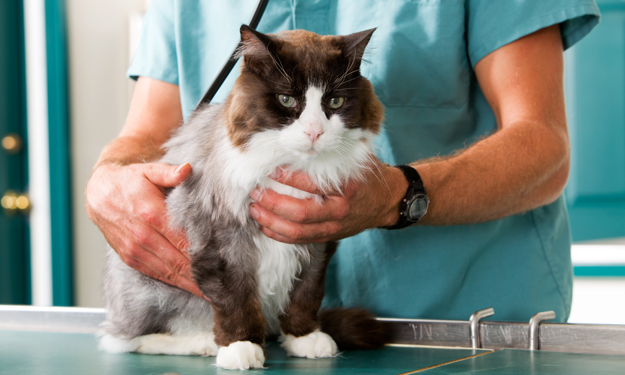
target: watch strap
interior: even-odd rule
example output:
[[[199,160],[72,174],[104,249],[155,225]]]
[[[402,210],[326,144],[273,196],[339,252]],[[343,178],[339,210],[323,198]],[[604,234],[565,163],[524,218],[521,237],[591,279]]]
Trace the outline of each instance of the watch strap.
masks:
[[[414,196],[419,194],[426,195],[426,191],[424,187],[422,179],[416,169],[407,165],[397,165],[396,167],[402,171],[409,185],[406,194],[400,204],[400,213],[398,221],[395,225],[383,228],[391,230],[400,229],[407,227],[417,222],[420,218],[415,219],[410,219],[408,213],[409,209],[408,205]]]

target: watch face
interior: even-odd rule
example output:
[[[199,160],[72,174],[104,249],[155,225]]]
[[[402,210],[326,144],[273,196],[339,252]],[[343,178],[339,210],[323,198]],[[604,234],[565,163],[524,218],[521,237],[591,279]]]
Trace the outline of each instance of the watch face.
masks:
[[[410,204],[408,211],[408,218],[412,220],[417,220],[423,217],[426,213],[428,208],[429,203],[429,199],[425,194],[414,195],[412,202]]]

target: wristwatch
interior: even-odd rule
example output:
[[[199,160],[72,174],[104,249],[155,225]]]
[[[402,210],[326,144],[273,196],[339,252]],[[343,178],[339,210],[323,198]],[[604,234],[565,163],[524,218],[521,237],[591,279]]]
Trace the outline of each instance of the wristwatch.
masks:
[[[404,174],[409,184],[405,197],[402,200],[400,206],[400,213],[398,222],[394,225],[389,227],[383,227],[386,229],[401,229],[409,226],[419,221],[427,212],[430,200],[427,195],[421,178],[416,169],[406,165],[399,165],[395,167],[400,169]]]

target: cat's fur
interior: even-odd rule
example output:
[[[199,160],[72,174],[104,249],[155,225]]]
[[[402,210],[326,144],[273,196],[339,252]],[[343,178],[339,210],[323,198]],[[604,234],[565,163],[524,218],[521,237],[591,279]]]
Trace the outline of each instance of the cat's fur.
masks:
[[[264,236],[248,214],[249,194],[254,188],[269,189],[301,199],[324,199],[278,183],[267,177],[279,167],[307,172],[321,188],[337,189],[348,180],[361,177],[372,156],[370,141],[379,130],[384,111],[369,82],[360,75],[361,56],[374,30],[370,30],[346,36],[321,36],[305,31],[290,31],[271,36],[262,34],[243,26],[241,30],[243,66],[231,94],[223,105],[213,105],[196,110],[165,146],[167,152],[161,161],[175,166],[190,162],[194,172],[182,185],[170,191],[167,201],[171,224],[184,229],[189,240],[193,274],[201,290],[211,299],[210,303],[191,294],[145,276],[125,265],[110,249],[104,282],[108,311],[100,347],[112,352],[134,351],[144,353],[217,355],[217,366],[242,369],[262,367],[264,360],[263,344],[266,333],[282,333],[283,345],[289,355],[313,358],[333,356],[338,352],[336,342],[319,328],[331,332],[343,347],[374,347],[381,344],[381,329],[365,311],[337,310],[318,313],[322,298],[327,265],[336,248],[336,243],[293,245],[277,242]],[[289,109],[278,102],[278,95],[294,96],[296,104]],[[346,98],[339,109],[331,109],[327,101],[335,97]]]

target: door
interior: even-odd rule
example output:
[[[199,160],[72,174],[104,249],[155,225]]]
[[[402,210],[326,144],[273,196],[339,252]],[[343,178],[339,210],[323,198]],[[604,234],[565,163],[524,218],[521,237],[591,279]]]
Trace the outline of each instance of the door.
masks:
[[[25,193],[27,182],[27,162],[26,141],[24,52],[22,0],[1,0],[0,5],[0,138],[1,142],[0,153],[0,193],[2,208],[0,215],[0,304],[30,304],[28,246],[28,201]]]

